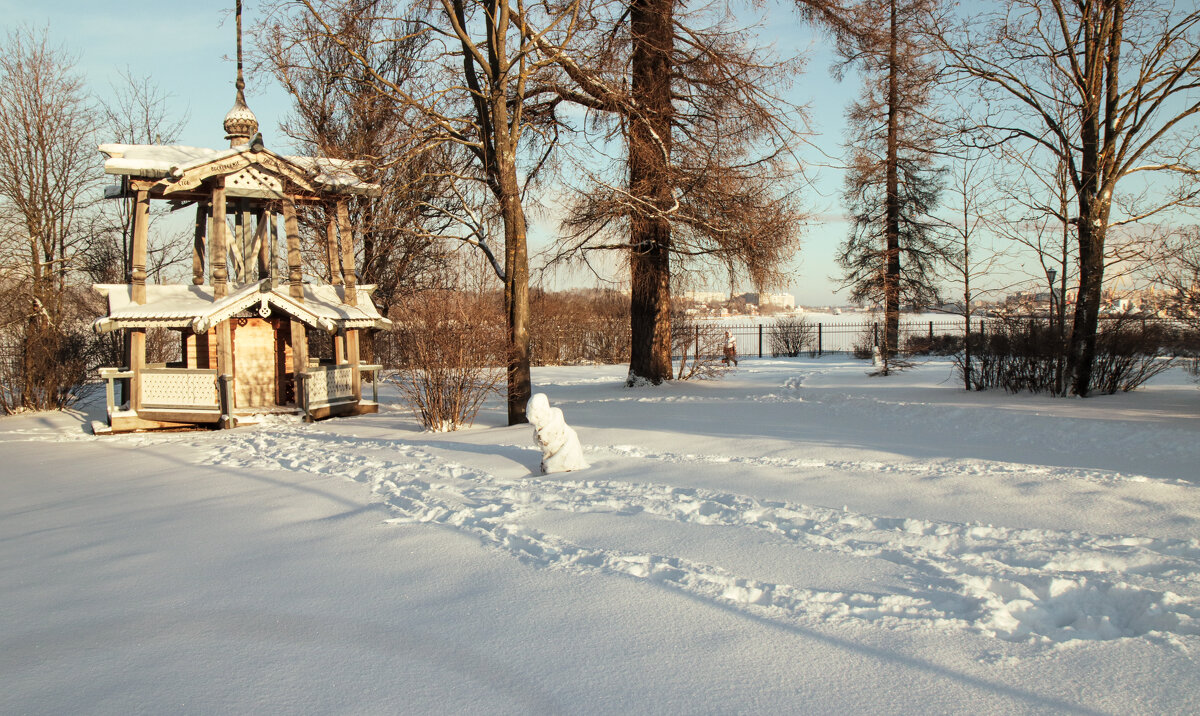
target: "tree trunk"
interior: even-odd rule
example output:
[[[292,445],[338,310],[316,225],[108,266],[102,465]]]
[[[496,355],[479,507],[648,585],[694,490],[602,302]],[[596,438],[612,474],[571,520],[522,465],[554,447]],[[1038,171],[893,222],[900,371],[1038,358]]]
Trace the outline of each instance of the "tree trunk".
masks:
[[[898,161],[899,135],[899,107],[898,30],[896,1],[889,2],[890,14],[889,55],[887,110],[885,225],[886,249],[886,264],[884,274],[885,326],[883,351],[885,359],[895,353],[898,348],[900,297],[900,228],[901,212],[899,192]]]
[[[531,396],[529,321],[529,286],[526,222],[521,201],[521,193],[516,168],[516,139],[509,131],[510,124],[505,94],[497,93],[491,100],[491,116],[494,121],[494,186],[503,219],[505,238],[504,295],[508,336],[507,393],[508,425],[527,423],[526,406]]]
[[[1076,190],[1078,203],[1077,236],[1079,252],[1079,285],[1072,333],[1067,350],[1066,372],[1071,378],[1073,393],[1082,397],[1088,396],[1094,359],[1104,270],[1104,245],[1110,211],[1112,187],[1106,184],[1106,174],[1111,174],[1113,155],[1113,103],[1118,98],[1105,95],[1117,91],[1116,76],[1106,74],[1117,67],[1106,63],[1116,60],[1106,42],[1106,35],[1120,45],[1120,16],[1115,27],[1106,31],[1106,12],[1101,12],[1084,21],[1086,55],[1084,59],[1085,96],[1080,111],[1080,158]],[[1110,6],[1119,11],[1123,9],[1123,4],[1118,0]]]
[[[526,406],[531,396],[529,317],[528,263],[525,222],[514,167],[510,165],[510,171],[503,172],[501,206],[504,219],[506,264],[504,285],[509,345],[509,354],[507,370],[507,391],[508,425],[527,423]]]
[[[629,381],[646,380],[654,384],[671,379],[670,261],[671,227],[667,216],[674,203],[670,176],[671,122],[672,111],[670,74],[673,45],[673,0],[634,0],[630,13],[633,47],[631,89],[634,101],[644,112],[644,117],[631,120],[629,132],[630,193],[637,205],[631,219],[631,353]]]
[[[1066,372],[1072,378],[1072,392],[1082,397],[1088,396],[1095,353],[1104,269],[1104,246],[1108,215],[1106,207],[1088,202],[1081,194],[1078,233],[1080,282],[1077,296],[1073,327],[1068,345]]]

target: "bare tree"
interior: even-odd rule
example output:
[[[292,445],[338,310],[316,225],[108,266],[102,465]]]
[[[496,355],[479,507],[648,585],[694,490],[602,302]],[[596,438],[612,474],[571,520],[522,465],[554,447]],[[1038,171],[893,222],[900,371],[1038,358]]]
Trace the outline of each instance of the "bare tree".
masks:
[[[120,82],[111,86],[108,96],[100,100],[97,133],[104,142],[128,144],[172,144],[177,141],[187,120],[187,116],[171,117],[169,106],[170,96],[148,77],[136,77],[126,70]],[[77,262],[77,267],[97,283],[128,283],[131,270],[133,198],[101,202],[101,211],[88,214],[86,250]],[[150,279],[160,283],[167,271],[191,256],[190,242],[181,240],[181,232],[167,237],[152,229],[170,210],[159,206],[151,211],[146,273]]]
[[[862,0],[856,11],[863,30],[838,44],[845,63],[839,69],[858,68],[865,79],[861,98],[849,110],[851,158],[844,196],[853,219],[852,232],[837,257],[853,300],[879,302],[883,307],[885,324],[881,354],[885,363],[898,348],[900,303],[904,301],[921,307],[937,302],[936,270],[945,249],[933,214],[941,191],[941,173],[935,164],[939,140],[933,95],[938,79],[937,68],[930,58],[933,48],[925,31],[939,10],[937,0]]]
[[[744,270],[757,285],[769,286],[797,244],[801,216],[797,206],[796,162],[789,152],[804,121],[801,111],[780,99],[779,91],[797,70],[796,64],[775,60],[747,29],[731,28],[724,4],[685,13],[674,0],[590,3],[572,44],[553,36],[540,39],[539,49],[557,64],[562,74],[540,91],[586,107],[604,135],[596,144],[618,139],[621,150],[607,175],[581,167],[578,172],[588,177],[564,225],[569,236],[558,249],[557,259],[599,249],[626,252],[630,273],[632,342],[629,383],[671,380],[671,279],[698,264],[732,273]]]
[[[264,27],[258,49],[266,65],[293,99],[292,112],[280,129],[304,150],[316,155],[357,162],[362,179],[381,185],[381,196],[368,200],[351,199],[349,209],[353,225],[359,228],[362,240],[357,247],[362,282],[375,285],[374,299],[388,307],[410,290],[437,287],[445,273],[446,252],[437,239],[447,228],[446,217],[427,207],[438,200],[439,173],[451,159],[444,150],[419,151],[418,110],[398,98],[376,90],[375,74],[400,87],[421,81],[425,42],[412,21],[392,20],[366,10],[362,2],[349,2],[333,9],[327,20],[333,31],[326,32],[310,17],[297,18],[306,27],[297,43],[293,29],[277,25]],[[310,257],[323,252],[325,241],[325,212],[310,210],[305,223]]]
[[[418,152],[452,144],[471,156],[471,164],[447,176],[444,190],[464,200],[457,205],[463,213],[455,215],[470,241],[487,253],[503,283],[508,330],[508,414],[510,424],[525,422],[525,406],[530,395],[529,284],[526,216],[523,201],[528,182],[554,144],[552,134],[542,133],[542,117],[529,101],[528,90],[541,67],[536,54],[536,39],[546,28],[568,24],[576,5],[510,3],[506,0],[438,0],[409,8],[384,0],[359,0],[352,4],[357,15],[375,15],[384,26],[415,27],[408,32],[428,46],[430,72],[422,82],[404,82],[384,74],[348,39],[337,34],[340,4],[331,0],[301,0],[295,4],[309,24],[286,21],[294,33],[314,33],[339,45],[349,58],[362,67],[377,93],[420,112]],[[496,261],[490,247],[491,227],[498,222],[504,235],[503,263]],[[385,36],[372,40],[372,45],[407,41],[408,36]],[[481,187],[491,197],[482,211],[476,198]],[[523,176],[520,166],[527,155],[535,158]],[[417,21],[415,26],[398,22],[406,17]]]
[[[964,153],[952,161],[945,190],[945,230],[952,239],[942,257],[952,278],[950,282],[960,291],[961,304],[957,312],[964,320],[962,367],[965,390],[972,390],[972,348],[971,325],[974,314],[974,304],[980,297],[995,290],[995,284],[988,288],[981,287],[980,283],[993,279],[1006,258],[1006,252],[990,245],[995,236],[990,225],[991,213],[988,193],[990,177],[978,153]]]
[[[1076,212],[1070,220],[1075,228],[1078,250],[1079,288],[1065,365],[1074,394],[1089,394],[1104,273],[1106,238],[1114,223],[1140,220],[1174,207],[1196,195],[1195,186],[1181,183],[1175,192],[1157,192],[1131,214],[1124,214],[1117,192],[1124,178],[1145,172],[1193,175],[1200,167],[1200,138],[1194,118],[1200,110],[1200,43],[1195,35],[1200,23],[1200,9],[1163,0],[1072,0],[1007,0],[1000,11],[984,15],[973,13],[957,34],[942,33],[942,44],[951,64],[962,76],[982,83],[985,91],[982,124],[1002,138],[1042,149],[1063,162],[1075,194]]]
[[[1188,324],[1195,330],[1200,330],[1200,226],[1192,225],[1170,230],[1168,234],[1156,243],[1156,252],[1152,257],[1152,264],[1157,268],[1153,278],[1168,290],[1167,308],[1169,315]]]
[[[70,262],[82,237],[78,224],[85,207],[92,201],[98,173],[94,144],[95,112],[67,53],[51,45],[47,32],[22,29],[9,33],[0,54],[0,215],[7,223],[0,235],[0,251],[5,269],[3,302],[6,308],[3,329],[21,331],[20,360],[12,364],[13,374],[3,376],[7,393],[14,397],[2,407],[41,409],[61,406],[70,401],[70,386],[83,375],[73,367],[70,327],[66,324],[67,286]]]

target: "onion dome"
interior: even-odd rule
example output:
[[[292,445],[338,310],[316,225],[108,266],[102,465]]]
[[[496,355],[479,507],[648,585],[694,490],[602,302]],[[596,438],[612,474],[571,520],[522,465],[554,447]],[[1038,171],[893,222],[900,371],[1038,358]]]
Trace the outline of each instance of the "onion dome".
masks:
[[[234,105],[224,118],[223,127],[226,133],[226,139],[230,140],[230,147],[248,144],[253,136],[258,132],[259,124],[256,117],[246,104],[242,87],[239,85]]]

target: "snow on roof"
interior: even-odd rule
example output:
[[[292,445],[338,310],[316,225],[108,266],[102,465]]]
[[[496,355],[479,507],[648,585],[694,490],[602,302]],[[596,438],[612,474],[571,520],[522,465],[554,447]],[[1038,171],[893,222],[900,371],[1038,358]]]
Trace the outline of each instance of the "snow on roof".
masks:
[[[135,176],[145,178],[161,178],[180,175],[190,168],[240,154],[248,150],[248,144],[220,150],[179,145],[152,145],[107,143],[99,145],[98,150],[107,157],[104,165],[106,174]],[[364,166],[366,162],[319,157],[275,155],[304,169],[316,184],[335,191],[361,193],[376,195],[380,190],[379,185],[361,181],[352,170]]]
[[[304,301],[298,302],[292,298],[286,285],[271,289],[269,280],[242,286],[221,300],[215,299],[213,287],[177,284],[146,286],[146,304],[133,303],[131,286],[127,284],[97,284],[93,288],[108,299],[108,315],[96,321],[92,327],[101,334],[118,328],[156,325],[167,327],[191,327],[198,332],[207,331],[209,327],[255,305],[275,307],[309,325],[331,331],[340,326],[351,328],[387,328],[392,324],[380,314],[370,297],[375,288],[371,285],[356,286],[358,306],[344,304],[345,289],[341,286],[303,286]]]
[[[194,162],[211,160],[221,153],[217,150],[179,145],[143,145],[110,143],[99,145],[99,151],[107,157],[105,164],[105,172],[109,174],[129,175],[158,178],[168,176],[171,172],[172,167],[187,165]]]

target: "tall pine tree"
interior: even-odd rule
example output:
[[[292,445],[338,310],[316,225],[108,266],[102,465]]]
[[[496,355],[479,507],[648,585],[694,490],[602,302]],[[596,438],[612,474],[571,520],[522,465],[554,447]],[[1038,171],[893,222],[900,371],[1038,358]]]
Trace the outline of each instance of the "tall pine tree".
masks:
[[[864,80],[861,98],[847,112],[850,154],[844,196],[853,227],[837,258],[853,300],[882,304],[885,316],[881,351],[886,358],[898,349],[899,310],[902,302],[923,306],[937,299],[934,271],[944,251],[933,216],[941,189],[940,170],[936,167],[937,139],[933,97],[938,75],[924,31],[937,11],[939,0],[863,0],[858,7],[860,34],[846,37],[838,46],[844,60],[839,70],[857,69]]]

